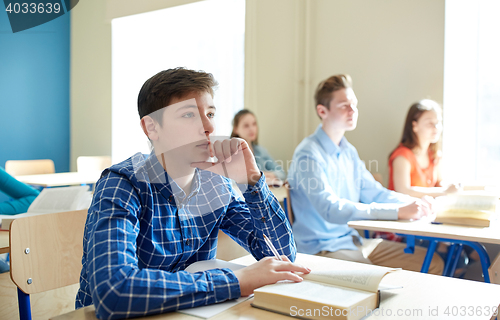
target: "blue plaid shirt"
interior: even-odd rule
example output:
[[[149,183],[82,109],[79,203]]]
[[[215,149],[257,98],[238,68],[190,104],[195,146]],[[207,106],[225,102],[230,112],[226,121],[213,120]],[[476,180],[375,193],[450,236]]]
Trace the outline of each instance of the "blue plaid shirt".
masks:
[[[243,194],[244,200],[233,190],[229,179],[203,170],[196,170],[190,194],[186,195],[170,178],[153,153],[147,159],[141,154],[137,154],[123,162],[106,169],[98,182],[88,214],[84,232],[82,267],[79,290],[76,299],[76,309],[94,303],[97,317],[103,319],[115,319],[142,316],[215,303],[240,297],[239,282],[230,269],[217,269],[194,273],[183,271],[192,262],[216,258],[218,229],[228,234],[258,260],[272,254],[263,239],[264,233],[270,237],[278,251],[294,262],[296,251],[290,226],[280,205],[265,183],[264,176]]]

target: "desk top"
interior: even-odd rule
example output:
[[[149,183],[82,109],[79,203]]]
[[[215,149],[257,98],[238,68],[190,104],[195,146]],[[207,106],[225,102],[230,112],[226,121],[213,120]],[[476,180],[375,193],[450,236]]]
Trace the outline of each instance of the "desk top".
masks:
[[[412,320],[423,319],[473,319],[478,320],[491,318],[491,307],[498,308],[500,301],[500,286],[478,282],[401,270],[387,274],[382,282],[388,285],[404,285],[401,289],[390,290],[381,293],[381,304],[379,309],[366,319],[371,320],[379,320],[391,318]],[[210,318],[214,320],[243,319],[249,320],[272,319],[290,319],[290,317],[251,307],[252,298]],[[354,262],[340,261],[323,257],[302,254],[298,254],[297,263],[308,266],[314,270],[314,266],[332,263],[354,264]],[[71,319],[92,320],[96,319],[93,305],[53,318],[55,320],[67,320]],[[172,312],[166,314],[137,318],[142,320],[179,319],[200,319],[192,316]],[[256,261],[250,255],[231,261],[233,262],[248,265]]]
[[[9,252],[9,231],[5,230],[0,230],[0,254]]]
[[[29,175],[15,176],[16,179],[27,184],[34,185],[38,185],[44,187],[54,187],[70,185],[91,184],[96,183],[100,176],[100,172],[71,172],[59,173],[47,174]]]
[[[500,244],[500,225],[493,222],[490,227],[471,227],[455,225],[439,224],[432,224],[428,221],[400,221],[365,220],[361,221],[352,221],[348,223],[351,228],[362,229],[373,231],[381,231],[414,235],[445,238],[459,240],[497,244]]]

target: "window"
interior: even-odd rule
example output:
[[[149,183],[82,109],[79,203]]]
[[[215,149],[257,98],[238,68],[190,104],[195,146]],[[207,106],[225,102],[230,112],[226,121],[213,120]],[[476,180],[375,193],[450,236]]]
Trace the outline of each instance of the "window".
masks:
[[[500,11],[500,0],[447,0],[445,22],[445,48],[444,101],[443,105],[444,113],[443,150],[445,164],[443,168],[444,177],[465,182],[478,182],[484,184],[497,184],[500,179],[500,61],[500,43],[499,39],[500,21],[497,16]]]
[[[219,83],[219,87],[216,92],[214,102],[218,110],[216,118],[217,135],[229,135],[231,131],[231,120],[235,113],[243,108],[244,78],[244,43],[245,21],[245,0],[208,0],[185,5],[116,19],[112,20],[112,157],[114,163],[124,160],[137,152],[150,153],[149,144],[139,125],[140,121],[137,111],[137,96],[143,83],[159,71],[180,66],[212,73]]]

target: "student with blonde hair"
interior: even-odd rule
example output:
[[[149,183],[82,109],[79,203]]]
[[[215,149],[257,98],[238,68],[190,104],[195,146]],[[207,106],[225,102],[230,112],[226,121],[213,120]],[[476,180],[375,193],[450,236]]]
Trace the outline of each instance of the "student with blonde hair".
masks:
[[[353,90],[350,76],[342,74],[329,77],[318,85],[315,95],[315,107],[321,123],[313,134],[303,140],[295,150],[292,163],[288,175],[291,202],[295,218],[293,228],[298,251],[333,258],[392,267],[400,267],[408,270],[419,271],[427,251],[420,247],[415,247],[414,254],[404,254],[405,244],[387,241],[381,239],[373,240],[362,239],[356,230],[348,226],[349,221],[362,219],[385,220],[417,220],[431,213],[427,201],[388,190],[375,180],[359,157],[356,148],[348,142],[344,135],[346,131],[351,131],[356,128],[358,116],[357,98]],[[429,271],[434,274],[441,274],[445,262],[435,253]]]

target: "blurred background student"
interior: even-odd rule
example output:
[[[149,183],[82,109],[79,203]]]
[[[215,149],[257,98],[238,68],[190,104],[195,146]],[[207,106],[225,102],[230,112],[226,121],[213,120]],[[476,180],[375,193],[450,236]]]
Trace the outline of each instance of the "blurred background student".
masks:
[[[238,137],[246,140],[248,144],[251,148],[256,160],[257,165],[264,174],[268,185],[281,185],[286,176],[283,170],[282,166],[278,165],[270,155],[266,149],[258,144],[258,127],[255,115],[251,111],[244,109],[238,112],[234,117],[232,125],[234,126],[230,137]]]
[[[423,99],[411,105],[406,117],[402,137],[399,144],[392,152],[389,157],[389,189],[415,197],[420,198],[424,196],[436,197],[458,192],[461,188],[460,184],[450,184],[446,186],[442,185],[440,166],[441,155],[440,144],[442,129],[442,111],[440,105],[433,100]],[[460,258],[455,275],[463,275],[468,259],[467,254],[462,251]],[[402,241],[402,239],[391,233],[378,232],[375,236],[395,241]],[[437,251],[444,259],[448,246],[444,243],[439,244]],[[422,241],[418,244],[427,247],[428,242]]]
[[[460,188],[459,184],[451,184],[445,187],[441,186],[441,179],[440,164],[441,152],[439,148],[442,129],[442,112],[438,103],[432,100],[424,99],[413,104],[410,108],[407,115],[401,140],[397,148],[393,150],[389,158],[389,189],[415,197],[421,198],[426,195],[434,197],[458,192]]]
[[[26,212],[31,204],[40,192],[17,180],[9,174],[0,166],[0,191],[8,195],[12,200],[0,202],[0,214],[7,215],[12,215]],[[0,273],[5,272],[9,270],[9,266],[4,259],[0,256]],[[3,229],[8,229],[8,226],[2,226]]]

